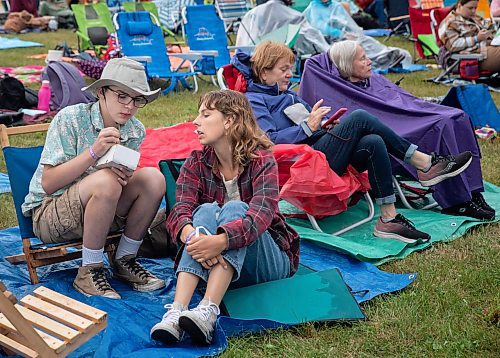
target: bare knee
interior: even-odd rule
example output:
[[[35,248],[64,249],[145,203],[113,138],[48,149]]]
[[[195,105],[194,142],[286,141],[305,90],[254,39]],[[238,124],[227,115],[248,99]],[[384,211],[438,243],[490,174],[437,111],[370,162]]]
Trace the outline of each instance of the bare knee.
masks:
[[[83,192],[85,196],[94,200],[100,200],[108,202],[118,202],[119,199],[122,193],[122,185],[118,182],[117,177],[110,169],[101,169],[94,173],[83,179],[80,185],[80,191],[81,197]]]
[[[128,184],[137,188],[138,188],[139,193],[147,193],[153,197],[157,198],[161,198],[165,193],[166,188],[164,176],[158,169],[150,167],[145,167],[147,168],[142,168],[136,171]]]

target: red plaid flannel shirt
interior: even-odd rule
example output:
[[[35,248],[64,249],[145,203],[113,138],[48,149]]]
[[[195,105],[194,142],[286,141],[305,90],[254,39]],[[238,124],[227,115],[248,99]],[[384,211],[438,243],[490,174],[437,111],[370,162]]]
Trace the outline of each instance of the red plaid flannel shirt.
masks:
[[[250,161],[238,176],[238,184],[241,200],[249,205],[249,209],[244,217],[225,224],[218,228],[218,233],[226,232],[229,239],[229,249],[237,249],[250,245],[262,234],[267,230],[280,248],[289,256],[291,274],[296,273],[299,262],[299,235],[286,222],[278,207],[279,194],[278,177],[278,167],[271,151],[260,150],[256,152],[258,157]],[[222,206],[224,202],[225,188],[223,180],[217,168],[216,156],[212,147],[206,147],[200,151],[193,151],[181,169],[176,188],[176,203],[167,219],[167,230],[173,240],[179,240],[181,229],[188,224],[192,224],[192,213],[200,204],[216,202]],[[176,259],[177,266],[180,255]]]

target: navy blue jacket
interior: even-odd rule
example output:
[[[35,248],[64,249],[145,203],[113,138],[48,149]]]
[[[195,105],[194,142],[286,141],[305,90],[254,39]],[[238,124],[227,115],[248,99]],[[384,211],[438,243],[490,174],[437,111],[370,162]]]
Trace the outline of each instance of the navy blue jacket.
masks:
[[[231,64],[239,70],[244,76],[247,81],[247,90],[246,95],[252,107],[255,116],[260,127],[275,144],[296,144],[306,142],[312,133],[306,123],[298,125],[288,118],[283,112],[287,107],[300,102],[311,112],[311,107],[293,91],[288,90],[280,92],[277,84],[272,86],[254,82],[250,66],[250,56],[239,51],[231,60]]]

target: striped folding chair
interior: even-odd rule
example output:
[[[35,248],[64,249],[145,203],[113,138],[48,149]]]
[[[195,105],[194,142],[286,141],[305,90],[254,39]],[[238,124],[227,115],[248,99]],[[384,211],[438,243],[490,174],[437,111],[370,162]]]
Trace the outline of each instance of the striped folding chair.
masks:
[[[224,21],[226,32],[230,31],[235,32],[235,25],[239,23],[241,19],[249,10],[246,0],[216,0],[215,3],[218,12],[221,19]]]

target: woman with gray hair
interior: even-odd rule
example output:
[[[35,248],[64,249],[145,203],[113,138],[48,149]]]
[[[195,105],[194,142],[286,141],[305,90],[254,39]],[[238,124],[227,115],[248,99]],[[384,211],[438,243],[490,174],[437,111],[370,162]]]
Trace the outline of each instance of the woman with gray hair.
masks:
[[[323,100],[319,99],[312,107],[289,88],[294,58],[292,51],[286,45],[268,41],[258,45],[251,57],[241,52],[236,54],[232,61],[233,66],[241,72],[247,81],[246,95],[251,105],[259,126],[275,144],[307,144],[324,153],[330,167],[339,176],[343,175],[350,164],[359,172],[367,170],[374,197],[380,206],[381,216],[375,226],[374,235],[382,238],[393,239],[412,244],[430,241],[429,235],[416,229],[413,223],[397,212],[394,204],[396,200],[393,189],[389,153],[418,169],[418,176],[422,185],[431,186],[460,173],[467,168],[471,160],[471,152],[466,152],[453,156],[429,155],[417,149],[415,145],[399,136],[375,117],[363,110],[357,110],[330,125],[323,122],[334,108],[322,105]]]
[[[362,47],[354,41],[342,41],[333,44],[327,52],[313,57],[306,62],[299,91],[299,95],[308,103],[314,103],[320,99],[324,100],[323,104],[334,108],[347,107],[349,112],[362,109],[377,117],[380,121],[406,140],[417,145],[424,152],[435,152],[450,155],[466,151],[472,152],[472,163],[462,174],[434,186],[433,196],[446,214],[466,216],[488,221],[495,217],[495,210],[487,204],[481,193],[484,191],[480,161],[480,152],[470,119],[462,110],[427,102],[414,96],[385,78],[371,71],[371,62]],[[393,156],[393,173],[419,178],[413,167]]]

